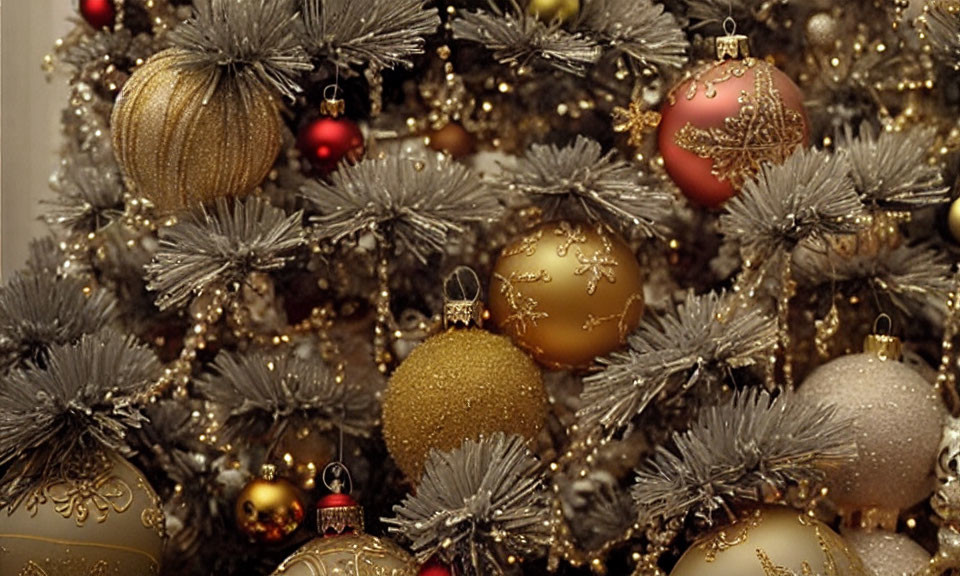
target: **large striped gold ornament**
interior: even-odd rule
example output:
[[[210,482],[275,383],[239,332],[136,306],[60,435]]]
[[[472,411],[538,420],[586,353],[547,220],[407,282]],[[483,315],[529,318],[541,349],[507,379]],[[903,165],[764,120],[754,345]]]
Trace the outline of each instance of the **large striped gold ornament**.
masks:
[[[244,71],[229,80],[226,71],[213,72],[188,66],[189,55],[174,47],[156,54],[132,74],[115,104],[112,116],[112,131],[115,154],[136,194],[150,200],[163,212],[173,212],[226,196],[238,196],[250,192],[266,177],[280,151],[282,126],[277,103],[270,89]]]

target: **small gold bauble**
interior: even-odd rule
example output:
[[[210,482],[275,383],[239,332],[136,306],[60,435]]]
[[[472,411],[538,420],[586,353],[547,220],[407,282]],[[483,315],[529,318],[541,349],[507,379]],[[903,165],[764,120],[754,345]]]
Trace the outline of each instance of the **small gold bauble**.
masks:
[[[537,365],[506,338],[478,329],[455,329],[429,338],[412,351],[391,377],[383,405],[383,434],[390,452],[400,469],[411,479],[419,479],[423,465],[431,450],[448,451],[460,446],[464,439],[477,439],[481,435],[501,432],[534,438],[542,426],[546,415],[547,397]]]
[[[312,540],[289,557],[278,567],[272,576],[417,576],[417,565],[411,556],[393,542],[364,534],[326,537]]]
[[[281,147],[281,122],[277,104],[270,89],[256,81],[221,78],[215,88],[209,89],[210,73],[188,67],[189,57],[177,49],[168,49],[153,56],[133,73],[123,89],[114,107],[111,123],[115,154],[136,194],[147,198],[163,212],[170,212],[205,203],[219,197],[243,195],[257,187],[270,171]]]
[[[944,411],[933,386],[907,365],[892,359],[884,360],[873,354],[864,353],[840,357],[818,368],[805,379],[798,391],[800,399],[835,404],[839,417],[851,418],[859,455],[854,461],[833,465],[825,470],[829,497],[846,512],[889,511],[895,516],[897,511],[907,508],[929,496],[933,487],[933,471],[942,430]]]
[[[641,269],[631,249],[612,232],[599,225],[561,221],[544,224],[505,248],[496,263],[490,286],[489,307],[494,322],[541,363],[552,368],[580,368],[589,366],[597,357],[608,354],[623,345],[640,320],[644,301]]]
[[[865,566],[874,576],[912,576],[918,573],[927,566],[930,560],[930,554],[922,547],[907,536],[903,534],[881,530],[871,531],[857,529],[843,532],[843,538],[863,562]]]
[[[476,138],[461,125],[453,122],[450,122],[441,128],[430,133],[428,138],[429,146],[432,150],[448,154],[454,158],[461,158],[472,154],[475,150]]]
[[[159,498],[140,471],[118,455],[96,451],[79,461],[68,464],[57,477],[51,478],[15,508],[0,510],[0,573],[14,575],[72,576],[94,574],[122,574],[126,576],[154,576],[158,574],[165,535],[165,519]]]
[[[323,470],[326,465],[335,459],[337,455],[336,446],[330,437],[308,426],[291,427],[286,430],[277,443],[276,452],[283,460],[285,469],[284,474],[304,490],[311,490],[315,488],[317,475]]]
[[[955,241],[960,242],[960,197],[959,199],[954,200],[950,206],[948,217],[948,227],[951,235]]]
[[[275,476],[276,470],[271,466],[264,466],[261,476],[250,481],[241,491],[235,505],[235,518],[238,529],[252,539],[262,543],[278,543],[283,541],[301,525],[305,517],[305,508],[302,497],[297,488],[290,481]]]
[[[527,7],[528,14],[538,17],[541,20],[548,23],[557,20],[563,23],[566,23],[574,19],[579,15],[580,9],[580,0],[530,0]]]
[[[778,576],[785,575],[868,576],[860,560],[839,535],[822,523],[798,511],[786,508],[766,508],[755,512],[733,524],[715,530],[691,546],[680,559],[670,576]]]

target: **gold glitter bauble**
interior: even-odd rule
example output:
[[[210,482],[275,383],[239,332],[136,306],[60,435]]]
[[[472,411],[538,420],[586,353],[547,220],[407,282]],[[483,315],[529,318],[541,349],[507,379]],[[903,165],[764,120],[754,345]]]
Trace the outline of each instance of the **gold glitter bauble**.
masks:
[[[142,473],[124,459],[116,455],[98,451],[84,457],[83,461],[71,463],[27,497],[12,511],[5,509],[0,512],[0,573],[5,575],[54,576],[121,575],[128,576],[154,576],[159,573],[165,535],[165,519],[159,498]]]
[[[811,402],[834,404],[839,416],[852,419],[859,455],[854,461],[833,465],[825,470],[830,499],[848,512],[876,509],[895,512],[907,508],[928,497],[933,489],[933,469],[941,436],[944,412],[934,387],[908,366],[895,360],[881,360],[877,355],[864,353],[845,356],[835,359],[812,372],[799,388],[799,396]]]
[[[860,560],[841,537],[826,525],[796,510],[785,508],[764,508],[735,523],[715,530],[691,546],[680,559],[672,571],[670,576],[783,576],[787,575],[848,576],[869,576]]]
[[[927,566],[931,558],[929,553],[922,547],[906,535],[882,530],[870,531],[857,529],[843,532],[843,538],[860,558],[867,569],[876,576],[912,576]]]
[[[272,576],[417,576],[418,566],[409,554],[391,541],[364,534],[326,537],[312,540],[289,557],[278,567]]]
[[[136,194],[149,199],[163,212],[171,212],[208,202],[219,197],[243,195],[258,186],[271,169],[281,147],[281,122],[277,104],[269,87],[246,78],[233,80],[224,77],[210,90],[210,73],[185,66],[190,58],[178,49],[169,49],[155,55],[133,72],[114,106],[111,122],[115,154]]]
[[[565,23],[574,19],[580,14],[580,0],[530,0],[527,6],[527,12],[545,22],[549,23],[555,20]]]
[[[541,363],[552,368],[580,368],[589,366],[595,359],[619,348],[639,323],[644,303],[641,268],[630,248],[612,232],[598,225],[562,221],[544,224],[506,247],[497,261],[490,285],[489,308],[494,322]]]
[[[960,197],[952,202],[948,214],[948,227],[951,235],[956,242],[960,242]]]
[[[275,476],[275,468],[265,467],[261,477],[254,479],[245,485],[239,494],[235,505],[235,519],[238,529],[253,540],[262,543],[280,543],[301,526],[306,514],[303,498],[297,487],[287,480]]]
[[[383,405],[383,434],[390,452],[400,469],[411,479],[419,479],[424,464],[431,450],[448,451],[460,446],[463,440],[500,432],[534,438],[543,424],[547,409],[547,397],[538,366],[505,337],[477,329],[450,330],[429,338],[413,350],[391,377]]]

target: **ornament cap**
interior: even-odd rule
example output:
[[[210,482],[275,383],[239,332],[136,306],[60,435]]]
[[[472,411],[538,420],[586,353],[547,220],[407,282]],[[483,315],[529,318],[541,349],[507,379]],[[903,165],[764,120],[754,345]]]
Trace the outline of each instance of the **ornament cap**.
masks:
[[[740,34],[736,34],[736,23],[732,18],[728,17],[723,23],[725,35],[716,37],[716,54],[717,60],[734,59],[740,59],[750,57],[749,40],[747,36]]]
[[[329,116],[333,118],[337,118],[345,113],[346,105],[345,101],[341,98],[337,98],[338,87],[335,85],[331,85],[324,88],[323,99],[319,107],[321,115]]]
[[[881,360],[892,360],[899,361],[902,356],[902,344],[900,339],[889,334],[879,333],[879,325],[881,321],[885,319],[889,330],[892,322],[889,316],[885,314],[881,314],[874,323],[874,333],[865,336],[863,348],[865,353],[877,355]]]
[[[360,534],[364,532],[364,516],[363,509],[355,499],[343,490],[346,484],[340,477],[344,476],[352,489],[352,480],[348,470],[339,462],[333,462],[324,469],[322,477],[325,485],[332,491],[320,499],[317,504],[317,513],[318,531],[323,537],[338,536],[344,534]],[[328,481],[328,473],[334,477]]]
[[[263,480],[270,481],[274,481],[277,477],[277,466],[270,464],[263,464],[260,469],[259,475]]]
[[[481,287],[479,277],[472,268],[465,266],[459,266],[444,280],[443,289],[444,304],[443,319],[445,329],[451,324],[460,324],[467,326],[474,324],[478,327],[482,327],[484,308],[481,296]]]

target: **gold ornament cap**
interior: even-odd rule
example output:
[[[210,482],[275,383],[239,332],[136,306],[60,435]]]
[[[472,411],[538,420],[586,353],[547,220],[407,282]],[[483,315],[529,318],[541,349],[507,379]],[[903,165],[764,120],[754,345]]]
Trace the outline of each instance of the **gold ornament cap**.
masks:
[[[347,534],[362,534],[364,530],[364,516],[363,509],[350,494],[343,491],[347,485],[352,490],[352,479],[346,467],[341,462],[332,462],[324,469],[322,477],[324,484],[332,491],[320,499],[317,504],[317,514],[318,530],[322,537],[329,537]]]
[[[479,277],[472,268],[465,266],[459,266],[444,280],[443,289],[444,303],[443,320],[445,329],[451,324],[469,326],[473,324],[481,328],[483,323],[484,308],[481,296],[481,289]]]
[[[337,118],[345,113],[346,102],[342,99],[337,97],[338,87],[335,85],[331,85],[324,88],[323,99],[320,105],[320,113],[333,118]]]
[[[866,336],[864,340],[863,348],[865,353],[876,355],[881,360],[890,360],[899,361],[902,356],[902,343],[900,339],[892,335],[879,333],[879,325],[882,319],[887,321],[888,330],[892,326],[892,322],[889,316],[885,314],[881,314],[875,322],[873,333]]]
[[[736,34],[736,22],[729,17],[724,20],[723,25],[725,35],[716,37],[716,54],[717,60],[734,59],[740,59],[750,57],[749,41],[748,37],[740,34]]]

